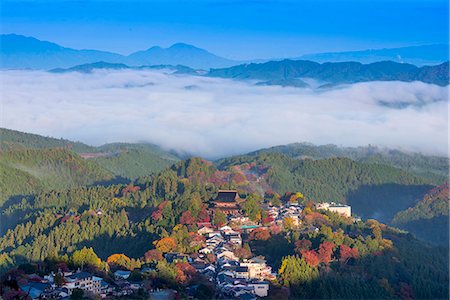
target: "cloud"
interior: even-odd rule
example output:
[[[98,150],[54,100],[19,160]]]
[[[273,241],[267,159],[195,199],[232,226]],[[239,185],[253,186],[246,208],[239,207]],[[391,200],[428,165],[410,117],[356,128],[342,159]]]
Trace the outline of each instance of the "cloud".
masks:
[[[345,146],[378,145],[436,154],[447,155],[447,129],[448,95],[447,88],[422,83],[382,82],[361,83],[324,91],[273,86],[255,86],[249,83],[213,78],[171,75],[160,71],[101,70],[90,74],[72,73],[58,74],[36,71],[0,71],[2,83],[2,127],[56,137],[62,137],[95,145],[111,142],[151,142],[167,148],[212,158],[254,150],[263,147],[305,141],[320,144],[332,143]]]

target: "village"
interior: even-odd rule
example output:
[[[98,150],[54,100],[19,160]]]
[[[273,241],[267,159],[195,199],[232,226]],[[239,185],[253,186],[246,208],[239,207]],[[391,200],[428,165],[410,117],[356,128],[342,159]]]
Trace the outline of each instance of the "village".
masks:
[[[164,258],[169,263],[186,262],[196,270],[206,281],[215,286],[215,298],[222,299],[238,299],[249,300],[261,298],[268,296],[271,282],[277,279],[277,274],[262,256],[252,256],[247,258],[237,257],[235,250],[244,246],[243,236],[247,236],[253,232],[267,228],[262,225],[252,221],[242,213],[239,204],[242,200],[236,190],[220,190],[216,199],[211,202],[212,209],[222,211],[227,217],[227,222],[221,226],[215,226],[209,222],[198,223],[198,235],[204,236],[204,242],[196,255],[191,255],[173,252],[165,253]],[[71,271],[61,271],[57,274],[52,273],[42,277],[35,274],[29,275],[26,283],[20,285],[20,289],[32,299],[50,298],[55,299],[75,298],[73,294],[77,291],[81,290],[94,297],[109,298],[125,297],[143,290],[152,299],[176,299],[176,291],[172,289],[160,289],[146,286],[142,281],[134,279],[130,270],[117,270],[112,274],[113,281],[102,278],[84,270]],[[302,222],[302,212],[304,207],[297,202],[289,202],[279,206],[265,205],[264,209],[276,225],[283,226],[287,219],[296,227]],[[332,203],[315,204],[317,209],[329,210],[351,218],[351,206]],[[144,267],[136,271],[144,277],[153,270],[149,267]],[[188,297],[193,300],[197,286],[188,286]],[[211,254],[215,257],[214,262],[208,259]],[[314,227],[307,230],[314,231],[320,230]]]

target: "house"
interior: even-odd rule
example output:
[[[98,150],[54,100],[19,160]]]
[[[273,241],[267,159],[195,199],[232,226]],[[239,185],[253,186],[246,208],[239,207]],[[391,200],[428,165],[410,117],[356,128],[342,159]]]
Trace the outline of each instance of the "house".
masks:
[[[50,283],[36,282],[30,281],[26,284],[24,284],[19,286],[22,291],[26,293],[33,299],[38,299],[42,298],[45,293],[50,291],[52,288]]]
[[[101,288],[101,278],[93,276],[91,273],[85,272],[77,272],[65,278],[66,283],[62,286],[68,289],[68,294],[71,295],[73,290],[77,288],[82,290],[91,292],[95,294],[100,294]]]
[[[116,270],[118,271],[114,272],[114,276],[117,280],[122,279],[126,280],[127,279],[128,279],[131,273],[131,271],[125,270]]]
[[[205,247],[205,248],[200,249],[198,252],[202,254],[206,254],[205,255],[213,252],[213,250],[209,248]]]
[[[266,265],[266,260],[261,257],[255,257],[253,258],[245,261],[239,264],[241,265],[239,266],[248,267],[249,277],[250,278],[256,278],[261,279],[268,278],[272,277],[272,271],[271,267]]]
[[[242,278],[246,279],[250,278],[249,272],[249,268],[246,266],[239,266],[239,267],[235,269],[235,278]]]
[[[211,233],[212,233],[215,231],[210,227],[205,226],[201,228],[196,232],[200,235],[203,235]]]
[[[240,234],[236,232],[235,232],[225,235],[225,239],[231,243],[233,245],[237,245],[241,246],[242,244],[242,239]]]
[[[237,261],[238,259],[233,252],[226,250],[221,252],[216,255],[217,257],[217,259],[221,259],[225,258],[231,260],[235,260]]]
[[[238,201],[239,203],[240,199],[238,192],[235,190],[219,190],[217,198],[212,202],[212,208],[220,210],[224,213],[228,215],[237,215],[239,211],[239,206]]]
[[[175,262],[181,262],[185,261],[189,262],[192,260],[188,255],[180,253],[171,252],[164,254],[165,259],[170,263]]]
[[[253,287],[254,291],[254,294],[258,296],[259,297],[264,297],[268,296],[269,286],[269,282],[265,281],[252,281],[248,283],[248,286]]]

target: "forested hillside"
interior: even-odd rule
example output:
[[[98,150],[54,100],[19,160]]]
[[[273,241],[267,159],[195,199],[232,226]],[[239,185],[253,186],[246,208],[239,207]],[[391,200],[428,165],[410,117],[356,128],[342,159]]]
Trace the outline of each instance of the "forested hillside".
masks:
[[[45,137],[40,135],[22,132],[14,130],[4,128],[0,128],[0,149],[4,151],[9,150],[21,149],[28,148],[67,148],[72,150],[76,152],[89,152],[94,151],[94,147],[84,144],[80,142],[75,142],[64,139],[58,139],[50,137]]]
[[[0,202],[0,206],[11,196],[19,197],[21,196],[52,189],[60,189],[78,186],[82,186],[109,181],[113,179],[115,175],[92,162],[84,159],[75,153],[67,149],[59,148],[52,149],[28,149],[5,151],[0,152],[0,187],[1,191]]]
[[[307,158],[316,159],[320,159],[336,157],[346,157],[359,162],[376,163],[391,165],[409,171],[418,173],[431,178],[440,179],[435,175],[448,176],[449,168],[449,159],[445,157],[426,155],[418,153],[409,153],[393,149],[385,149],[374,146],[358,147],[339,147],[335,145],[322,145],[318,146],[307,143],[296,143],[292,144],[268,148],[249,153],[249,155],[256,155],[264,153],[282,153],[293,158],[302,159]]]
[[[448,245],[449,239],[449,182],[445,184],[434,188],[426,194],[422,200],[413,207],[407,209],[396,214],[393,220],[393,224],[398,227],[407,230],[422,239],[430,241],[437,244]]]

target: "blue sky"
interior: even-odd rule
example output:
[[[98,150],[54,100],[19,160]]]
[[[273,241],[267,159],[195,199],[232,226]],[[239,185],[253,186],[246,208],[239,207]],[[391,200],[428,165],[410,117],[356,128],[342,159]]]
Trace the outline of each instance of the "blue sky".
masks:
[[[200,0],[196,1],[166,0],[147,1],[141,0],[80,0],[76,1],[54,0],[34,0],[22,1],[2,0],[1,15],[1,32],[22,34],[55,42],[68,47],[107,50],[126,54],[158,45],[165,47],[177,42],[190,43],[222,56],[234,59],[293,57],[308,53],[364,49],[440,43],[448,43],[448,1],[440,0],[415,1],[411,0],[304,0],[278,0]]]

